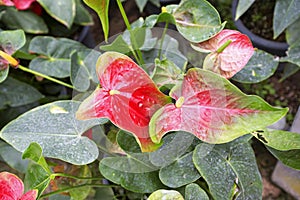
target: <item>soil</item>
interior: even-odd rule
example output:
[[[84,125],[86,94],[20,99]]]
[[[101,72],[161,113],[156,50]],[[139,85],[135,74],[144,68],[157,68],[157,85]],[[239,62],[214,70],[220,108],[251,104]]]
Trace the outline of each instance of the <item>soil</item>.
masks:
[[[300,73],[296,73],[295,75],[291,76],[281,83],[279,81],[282,76],[282,72],[280,71],[263,83],[257,84],[252,84],[247,91],[243,90],[248,94],[254,94],[262,96],[267,102],[273,105],[285,107],[285,106],[289,107],[289,113],[286,118],[290,126],[300,104],[300,82],[295,80],[300,80]],[[254,140],[252,145],[257,158],[257,162],[263,181],[263,200],[271,200],[275,199],[286,200],[293,200],[294,198],[272,182],[271,176],[276,164],[277,160],[260,142]],[[110,21],[110,37],[125,30],[125,25],[116,4],[112,4],[109,11]],[[222,18],[228,21],[226,28],[234,28],[231,20],[231,1],[225,1],[211,0],[210,2],[217,7],[217,10],[221,10],[220,14]],[[260,25],[253,24],[253,27],[258,27],[256,29],[271,39],[273,38],[271,14],[266,16],[262,16],[262,19],[257,19],[257,21],[261,22]],[[139,12],[134,0],[127,0],[123,5],[131,23],[141,16],[145,16],[149,13],[139,13]],[[104,41],[102,29],[98,18],[96,14],[94,14],[95,25],[91,28],[96,42],[98,44]],[[249,11],[255,10],[263,4],[273,4],[266,13],[273,14],[274,6],[274,1],[269,0],[265,1],[260,0],[255,2],[256,5],[252,6]],[[267,31],[261,31],[266,28],[266,23],[268,27],[272,27]]]
[[[241,19],[250,31],[257,35],[258,35],[266,39],[273,40],[273,16],[275,5],[275,1],[273,0],[259,0],[254,2],[251,6],[241,17]],[[282,34],[276,38],[275,41],[281,42],[285,42],[285,34]]]

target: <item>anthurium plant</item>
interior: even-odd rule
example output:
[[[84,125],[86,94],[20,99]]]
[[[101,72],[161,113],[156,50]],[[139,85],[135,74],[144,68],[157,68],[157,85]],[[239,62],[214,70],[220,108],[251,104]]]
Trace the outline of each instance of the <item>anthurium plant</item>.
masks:
[[[32,198],[67,199],[161,199],[262,199],[262,181],[251,144],[252,140],[259,140],[277,158],[290,167],[300,170],[300,161],[298,155],[300,148],[300,135],[292,132],[270,129],[269,126],[284,117],[288,109],[271,106],[260,97],[246,94],[233,84],[232,79],[245,68],[257,53],[248,37],[234,30],[226,29],[216,9],[206,0],[183,0],[180,4],[163,7],[161,14],[148,16],[130,24],[120,0],[117,3],[127,28],[124,32],[109,39],[109,20],[108,16],[109,0],[85,0],[86,5],[94,9],[99,16],[107,40],[94,49],[90,49],[71,39],[42,36],[33,37],[27,46],[32,55],[28,61],[18,56],[27,41],[23,29],[0,32],[0,108],[8,117],[11,109],[16,112],[22,107],[26,112],[2,125],[0,133],[0,159],[24,176],[24,189]],[[58,88],[58,95],[49,94],[43,84]],[[168,30],[169,23],[175,25],[177,31]],[[8,191],[16,189],[4,181]],[[155,28],[158,23],[163,23],[166,28]],[[16,179],[14,175],[3,174],[4,178],[8,176]],[[20,195],[14,199],[19,199],[23,191],[20,186]]]

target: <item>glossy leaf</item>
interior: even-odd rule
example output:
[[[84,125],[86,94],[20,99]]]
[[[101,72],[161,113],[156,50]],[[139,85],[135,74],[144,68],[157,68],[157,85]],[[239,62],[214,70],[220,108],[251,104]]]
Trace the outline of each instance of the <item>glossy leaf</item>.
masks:
[[[196,199],[203,200],[209,200],[209,198],[205,191],[198,185],[194,183],[192,183],[188,185],[185,188],[185,200],[192,200]]]
[[[72,26],[74,20],[76,9],[75,0],[63,0],[58,1],[48,0],[37,0],[40,5],[44,8],[49,15],[55,19],[69,28]]]
[[[9,199],[16,200],[14,199],[25,200],[35,200],[37,196],[37,192],[36,190],[30,191],[23,195],[24,190],[24,186],[22,180],[14,174],[7,172],[1,172],[0,175],[0,199],[6,200],[4,199]]]
[[[19,11],[14,8],[6,8],[5,12],[2,13],[1,18],[1,22],[6,25],[9,29],[21,29],[25,31],[26,33],[37,34],[43,34],[48,33],[48,28],[46,24],[42,18],[29,11]]]
[[[197,44],[197,47],[207,50],[211,52],[204,60],[203,68],[220,74],[226,78],[231,78],[235,74],[241,70],[247,63],[253,54],[254,53],[254,49],[250,40],[247,36],[237,31],[233,30],[225,29],[212,38],[207,41]]]
[[[268,150],[279,160],[284,164],[294,169],[299,170],[300,170],[300,150],[298,149],[286,151],[281,151],[274,149],[270,147],[267,147]]]
[[[105,158],[100,161],[99,169],[102,175],[109,180],[117,184],[119,184],[126,189],[134,192],[141,193],[150,193],[154,191],[165,187],[160,181],[158,177],[158,172],[154,169],[136,160],[129,157],[113,157],[109,158]]]
[[[185,38],[191,42],[198,43],[207,40],[215,35],[223,29],[226,23],[221,24],[221,20],[219,14],[213,6],[208,2],[204,0],[183,0],[175,10],[174,13],[172,13],[176,21],[176,26],[178,30]]]
[[[23,30],[10,30],[6,31],[1,31],[0,34],[0,45],[5,52],[11,55],[24,46],[26,41],[25,34]]]
[[[76,14],[74,19],[74,23],[84,26],[94,25],[92,24],[94,24],[92,16],[82,3],[82,1],[80,0],[75,0],[76,6]]]
[[[264,130],[259,130],[252,132],[252,136],[253,135],[263,143],[268,146],[273,148],[277,150],[284,151],[291,150],[300,149],[300,134],[292,132],[280,130],[266,129],[262,129]]]
[[[214,199],[231,199],[234,195],[238,199],[262,199],[262,182],[260,174],[256,164],[256,160],[251,145],[247,142],[243,142],[238,140],[227,144],[220,145],[208,146],[206,154],[203,155],[204,150],[200,143],[196,148],[193,157],[194,164],[208,185],[210,193]]]
[[[0,70],[0,83],[1,83],[6,80],[6,79],[8,76],[9,71],[9,67],[5,67],[7,68]],[[2,65],[1,62],[0,60],[0,65]],[[9,64],[4,64],[7,65]]]
[[[99,57],[96,68],[97,74],[100,80],[101,87],[96,88],[92,95],[83,101],[76,114],[77,119],[84,120],[94,118],[107,118],[120,128],[132,133],[137,137],[143,151],[152,151],[160,146],[151,142],[148,131],[148,124],[153,113],[163,105],[169,102],[169,98],[159,91],[148,75],[136,64],[128,57],[122,54],[114,52],[106,52]]]
[[[272,76],[275,72],[279,64],[279,60],[272,55],[264,51],[260,50],[256,50],[251,58],[244,68],[236,74],[234,76],[232,79],[239,82],[244,83],[257,83],[267,79]]]
[[[115,40],[110,44],[100,46],[100,49],[104,51],[113,51],[125,54],[127,54],[131,52],[131,50],[129,46],[123,38],[122,35],[118,35],[120,36],[117,36]]]
[[[28,104],[37,101],[43,97],[43,95],[36,89],[30,85],[19,81],[13,78],[9,77],[5,80],[5,81],[0,84],[0,109],[5,107],[8,106],[15,107]]]
[[[173,62],[167,59],[163,59],[163,60],[156,59],[155,62],[155,68],[153,72],[152,79],[157,85],[159,87],[164,86],[171,89],[177,82],[182,80],[183,78],[183,73],[180,68],[176,66]]]
[[[294,45],[290,47],[289,47],[288,51],[288,55],[286,57],[280,58],[280,61],[285,62],[290,62],[300,67],[300,58],[299,54],[300,50],[300,42],[299,45]]]
[[[173,163],[160,169],[159,174],[160,179],[164,185],[166,185],[169,187],[173,188],[177,188],[193,182],[197,180],[201,177],[194,165],[192,159],[193,152],[191,152],[178,159]]]
[[[167,190],[161,189],[159,190],[158,190],[152,193],[148,198],[148,200],[156,200],[160,199],[167,200],[184,200],[183,196],[177,191],[175,190]]]
[[[102,26],[103,31],[104,33],[105,41],[107,41],[109,33],[109,18],[108,14],[109,6],[109,0],[83,0],[85,3],[86,4],[95,11],[98,15],[100,19]]]
[[[71,56],[71,73],[70,78],[73,86],[79,91],[87,91],[90,86],[90,82],[98,83],[98,79],[96,74],[95,67],[98,57],[101,55],[100,52],[92,50],[85,50],[87,51],[74,52]]]
[[[75,51],[79,51],[86,50],[86,47],[80,43],[69,39],[63,38],[56,38],[48,36],[38,36],[32,39],[29,47],[29,51],[33,53],[40,54],[40,56],[34,59],[30,63],[29,68],[31,69],[47,75],[62,78],[70,76],[71,61],[70,58]]]
[[[285,1],[287,0],[277,0],[275,6],[273,22],[274,38],[276,38],[290,25],[297,20],[299,20],[300,18],[300,12],[299,8],[300,6],[300,2],[297,0]]]
[[[140,12],[143,12],[144,8],[145,7],[147,2],[149,1],[147,0],[135,0],[136,4],[138,7]]]
[[[85,131],[96,125],[101,124],[106,122],[106,120],[97,119],[86,121],[79,121],[75,119],[75,112],[79,106],[79,102],[73,101],[56,101],[56,102],[37,107],[19,117],[5,126],[0,133],[1,138],[10,144],[19,151],[23,152],[31,142],[35,142],[42,146],[44,156],[47,157],[57,158],[73,164],[82,165],[92,162],[98,157],[98,149],[95,143],[86,137],[81,136]]]
[[[176,104],[167,104],[156,112],[151,119],[150,124],[150,135],[153,142],[158,143],[165,134],[171,131],[176,131],[180,130],[192,133],[197,137],[202,140],[209,143],[224,143],[251,132],[265,127],[274,123],[286,114],[287,109],[276,108],[269,105],[259,97],[251,95],[246,95],[224,78],[214,73],[199,69],[190,69],[185,76],[183,82],[177,85],[171,90],[170,95],[176,100]]]
[[[235,20],[238,20],[240,17],[241,16],[246,12],[255,1],[256,0],[238,0],[238,2],[235,15]]]
[[[300,20],[297,20],[289,26],[287,28],[285,32],[286,38],[287,43],[291,46],[299,46],[300,42],[300,38],[298,37],[300,33]]]

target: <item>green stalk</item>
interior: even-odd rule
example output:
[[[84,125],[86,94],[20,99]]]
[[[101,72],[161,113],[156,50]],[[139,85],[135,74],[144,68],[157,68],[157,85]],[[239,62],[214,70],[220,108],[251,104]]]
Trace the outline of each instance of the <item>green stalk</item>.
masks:
[[[83,185],[79,185],[67,187],[51,192],[41,195],[40,198],[45,198],[53,195],[58,194],[69,191],[70,190],[71,190],[83,187],[106,187],[104,188],[111,187],[119,187],[116,185],[112,185],[96,184],[81,184]]]
[[[161,56],[162,48],[164,40],[168,27],[168,22],[166,22],[163,33],[162,34],[162,38],[161,39],[159,51],[158,56],[159,59],[161,59]]]
[[[80,177],[67,174],[61,173],[56,173],[54,174],[51,175],[57,177],[57,176],[69,178],[83,180],[101,180],[104,178],[89,177]]]
[[[68,87],[72,89],[76,89],[73,86],[64,82],[59,80],[46,75],[30,69],[21,65],[16,66],[19,67],[17,68],[23,71],[28,72],[37,76],[39,76],[54,82],[64,86]]]
[[[143,59],[142,54],[139,48],[136,48],[137,46],[136,41],[134,35],[132,35],[130,22],[129,21],[123,6],[121,2],[121,0],[116,0],[123,19],[125,23],[127,29],[129,30],[133,48],[134,49],[136,49],[137,54],[138,58],[138,60],[135,54],[134,52],[135,59],[136,58],[138,63],[140,64],[144,64],[144,60]],[[133,52],[135,50],[131,51]]]

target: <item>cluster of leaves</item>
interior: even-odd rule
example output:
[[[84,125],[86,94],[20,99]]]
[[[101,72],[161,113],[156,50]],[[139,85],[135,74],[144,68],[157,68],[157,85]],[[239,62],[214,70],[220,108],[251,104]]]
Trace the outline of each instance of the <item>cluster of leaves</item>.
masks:
[[[34,189],[38,190],[38,197],[60,198],[59,193],[67,194],[74,199],[84,199],[93,192],[98,199],[107,197],[96,195],[104,192],[109,195],[114,195],[109,185],[105,184],[104,178],[132,192],[146,194],[152,193],[148,199],[166,198],[203,199],[223,199],[244,198],[261,199],[262,183],[250,142],[253,136],[265,144],[273,155],[290,167],[300,170],[300,161],[296,159],[300,149],[299,134],[284,131],[274,130],[266,128],[286,114],[287,109],[273,107],[257,96],[246,95],[228,80],[233,77],[236,81],[239,73],[249,76],[254,72],[246,67],[255,61],[258,66],[268,62],[262,54],[254,50],[249,39],[236,31],[225,30],[217,11],[206,0],[186,0],[177,5],[169,5],[160,15],[153,15],[127,26],[128,30],[118,36],[109,44],[101,45],[100,50],[109,52],[103,53],[90,49],[79,43],[69,39],[46,36],[37,36],[28,41],[23,30],[0,31],[1,58],[0,85],[0,109],[24,105],[38,101],[44,96],[31,85],[23,83],[8,75],[11,66],[74,89],[74,100],[61,100],[38,106],[23,114],[6,125],[1,129],[0,158],[14,168],[25,174],[25,191]],[[166,33],[166,28],[161,31],[161,37],[157,38],[154,25],[161,22],[174,24],[190,49],[186,55],[181,54],[179,40],[174,35]],[[88,5],[97,11],[101,20],[104,32],[108,38],[108,0],[97,1],[85,0]],[[27,68],[23,66],[24,60],[16,61],[27,41],[29,46],[25,53],[32,56]],[[57,164],[58,160],[71,164],[75,168],[70,174],[64,165]],[[70,78],[71,85],[60,81]],[[47,186],[54,191],[45,194]],[[91,187],[106,187],[92,191]],[[118,0],[118,4],[122,10],[122,3]],[[46,160],[43,156],[57,160]],[[250,62],[243,68],[251,56]]]
[[[300,62],[299,58],[300,48],[300,41],[298,36],[300,32],[299,25],[300,27],[300,2],[292,0],[293,1],[286,1],[276,0],[275,8],[273,15],[273,36],[275,40],[280,34],[285,33],[286,40],[289,46],[286,56],[274,59],[268,55],[269,63],[274,63],[269,65],[270,67],[266,68],[271,72],[264,72],[272,75],[276,70],[279,62],[288,62],[284,70],[284,75],[282,79],[286,78],[300,70]],[[253,0],[239,0],[238,2],[237,9],[235,15],[235,20],[239,19],[250,7],[255,1]],[[260,69],[252,69],[255,72],[259,72],[254,74],[252,78],[250,75],[247,79],[244,75],[244,77],[238,77],[239,80],[242,80],[247,83],[256,83],[262,80],[260,76],[260,72],[266,69],[263,65]],[[258,76],[260,78],[254,78]],[[259,67],[256,65],[257,68]],[[269,76],[265,77],[268,78]]]

